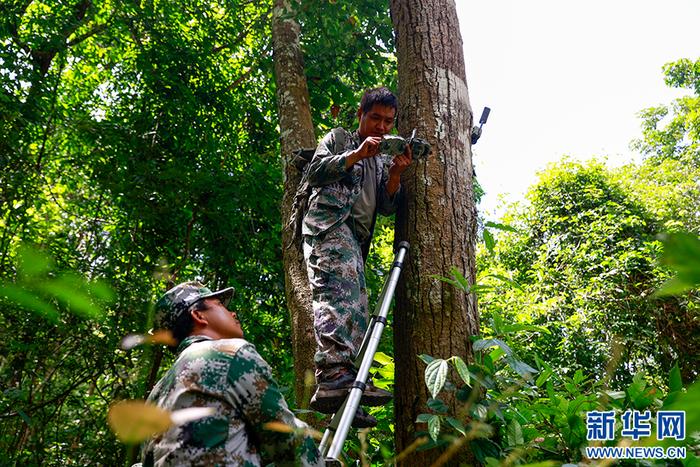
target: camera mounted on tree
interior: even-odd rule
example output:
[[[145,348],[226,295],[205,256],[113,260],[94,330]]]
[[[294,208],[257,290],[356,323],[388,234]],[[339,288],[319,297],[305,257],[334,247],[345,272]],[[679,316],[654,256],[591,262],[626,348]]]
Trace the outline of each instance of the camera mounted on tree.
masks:
[[[385,135],[380,143],[379,148],[379,153],[395,156],[404,153],[406,145],[410,145],[413,157],[415,159],[427,158],[430,152],[431,148],[430,144],[425,140],[415,137],[416,129],[414,129],[410,138],[406,139],[400,136],[394,135]]]

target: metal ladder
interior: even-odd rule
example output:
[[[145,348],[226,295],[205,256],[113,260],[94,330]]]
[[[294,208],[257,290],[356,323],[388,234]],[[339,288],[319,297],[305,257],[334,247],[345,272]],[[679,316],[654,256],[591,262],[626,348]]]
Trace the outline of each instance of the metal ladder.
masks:
[[[387,324],[387,315],[402,268],[404,259],[409,247],[409,242],[403,241],[398,245],[388,279],[386,280],[373,315],[371,317],[361,346],[354,364],[357,369],[356,379],[340,409],[335,413],[323,435],[319,448],[321,455],[325,457],[326,466],[340,465],[339,457],[361,399],[369,375],[369,371],[378,347],[382,333]]]

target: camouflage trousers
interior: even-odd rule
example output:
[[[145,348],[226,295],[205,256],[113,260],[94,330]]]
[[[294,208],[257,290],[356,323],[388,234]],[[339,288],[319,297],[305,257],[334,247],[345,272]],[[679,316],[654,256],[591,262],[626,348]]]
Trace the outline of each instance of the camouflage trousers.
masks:
[[[317,351],[314,357],[317,381],[334,376],[340,369],[352,367],[354,359],[361,345],[368,322],[368,303],[364,270],[364,263],[360,245],[349,226],[344,224],[319,236],[304,236],[304,254],[312,295],[314,319],[314,329],[317,346]]]

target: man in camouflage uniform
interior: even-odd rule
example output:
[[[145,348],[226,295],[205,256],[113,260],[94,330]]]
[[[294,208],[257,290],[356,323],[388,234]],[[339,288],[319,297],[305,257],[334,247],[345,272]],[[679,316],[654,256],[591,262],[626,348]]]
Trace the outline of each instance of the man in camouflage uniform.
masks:
[[[169,411],[193,407],[211,407],[215,409],[215,415],[174,427],[146,442],[142,450],[143,465],[174,466],[194,465],[241,466],[259,466],[274,462],[276,466],[285,465],[319,466],[324,464],[312,438],[302,431],[307,426],[293,415],[280,392],[269,367],[252,344],[243,339],[243,333],[235,312],[231,312],[226,308],[234,290],[229,288],[213,292],[197,282],[187,282],[172,288],[157,302],[155,328],[171,330],[178,344],[176,362],[151,391],[148,400]],[[296,434],[268,430],[265,426],[268,422],[279,422],[298,429]]]
[[[362,341],[368,322],[368,306],[364,270],[364,265],[371,241],[377,213],[389,215],[396,211],[400,187],[400,176],[412,160],[410,148],[390,161],[377,150],[383,136],[389,134],[394,124],[397,108],[397,99],[387,88],[381,87],[365,92],[357,113],[359,128],[351,133],[339,128],[327,134],[319,144],[305,173],[306,180],[312,189],[302,227],[304,255],[312,293],[315,335],[317,346],[315,357],[317,388],[309,407],[324,413],[333,413],[338,410],[356,376],[353,361]],[[391,399],[391,394],[369,384],[360,401],[366,405],[383,405]],[[374,426],[377,421],[360,408],[355,419],[355,426]]]

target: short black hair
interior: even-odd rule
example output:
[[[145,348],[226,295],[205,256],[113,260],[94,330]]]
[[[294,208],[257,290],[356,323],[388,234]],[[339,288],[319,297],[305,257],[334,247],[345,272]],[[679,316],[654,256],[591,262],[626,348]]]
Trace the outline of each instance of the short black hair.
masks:
[[[194,322],[190,313],[193,311],[202,311],[208,309],[204,299],[201,299],[191,305],[185,313],[181,313],[176,319],[172,329],[173,336],[178,345],[191,334],[194,327]]]
[[[387,88],[382,86],[365,91],[361,99],[360,106],[363,113],[369,112],[375,104],[386,106],[398,110],[398,101],[396,96]]]

